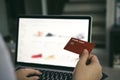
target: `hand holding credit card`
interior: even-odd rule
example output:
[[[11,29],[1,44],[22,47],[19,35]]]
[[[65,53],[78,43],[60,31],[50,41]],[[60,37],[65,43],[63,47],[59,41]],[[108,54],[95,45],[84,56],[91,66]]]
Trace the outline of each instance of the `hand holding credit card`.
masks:
[[[71,38],[65,46],[64,49],[75,53],[81,55],[82,54],[84,49],[87,49],[89,53],[90,54],[92,50],[95,46],[95,44],[93,43],[88,42],[74,38]],[[106,74],[102,72],[102,76],[101,80],[103,80],[109,76],[107,75]],[[88,62],[87,60],[86,65],[87,63],[90,64],[91,60],[92,59],[89,60],[88,58]]]
[[[90,53],[95,46],[95,44],[94,43],[90,43],[85,41],[74,38],[71,38],[64,48],[65,49],[67,50],[81,55],[84,49],[87,49],[89,52]]]

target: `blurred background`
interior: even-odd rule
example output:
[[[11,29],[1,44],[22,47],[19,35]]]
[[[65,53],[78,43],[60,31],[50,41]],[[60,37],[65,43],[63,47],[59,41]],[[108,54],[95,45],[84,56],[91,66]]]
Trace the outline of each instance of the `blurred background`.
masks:
[[[105,80],[120,80],[120,75],[119,77],[120,71],[120,46],[119,48],[120,42],[120,0],[0,0],[0,32],[3,36],[6,43],[11,53],[11,57],[14,65],[15,53],[15,49],[17,34],[17,22],[16,20],[18,15],[89,15],[93,17],[92,30],[92,42],[96,44],[96,46],[93,51],[92,53],[97,55],[103,67],[103,72],[105,72],[109,77]]]

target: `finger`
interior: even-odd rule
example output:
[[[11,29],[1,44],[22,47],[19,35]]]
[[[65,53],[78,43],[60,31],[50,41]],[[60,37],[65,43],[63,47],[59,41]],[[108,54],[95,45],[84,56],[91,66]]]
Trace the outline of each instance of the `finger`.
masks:
[[[88,60],[90,60],[91,62],[91,60],[94,55],[90,54],[89,53]]]
[[[38,80],[40,78],[37,76],[32,76],[34,77],[29,77],[28,80]]]
[[[91,59],[91,63],[99,63],[99,61],[96,55],[93,55]]]
[[[79,60],[80,64],[86,64],[86,62],[89,56],[88,54],[88,50],[86,49],[85,48],[81,56],[80,57],[80,62]]]
[[[26,73],[31,74],[35,74],[39,75],[43,74],[39,71],[34,69],[27,68],[29,69],[25,69],[26,71]]]
[[[95,64],[96,66],[100,66],[98,68],[98,70],[102,72],[102,67],[96,55],[94,55],[91,60],[91,61],[90,65],[94,65]]]

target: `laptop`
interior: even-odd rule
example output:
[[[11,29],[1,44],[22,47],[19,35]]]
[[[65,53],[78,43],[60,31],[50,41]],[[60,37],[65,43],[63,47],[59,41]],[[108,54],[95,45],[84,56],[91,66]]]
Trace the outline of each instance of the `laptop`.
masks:
[[[79,55],[69,51],[65,50],[64,48],[68,41],[69,41],[71,37],[78,38],[82,40],[90,42],[91,38],[91,17],[89,16],[19,16],[18,19],[18,33],[16,51],[16,65],[19,66],[25,66],[34,68],[39,69],[45,71],[43,70],[51,71],[55,71],[52,73],[58,72],[71,73],[70,76],[73,76],[71,75],[75,67],[77,62],[79,59]],[[54,79],[49,79],[52,80]],[[63,80],[65,80],[64,78]],[[69,78],[68,80],[70,80]]]

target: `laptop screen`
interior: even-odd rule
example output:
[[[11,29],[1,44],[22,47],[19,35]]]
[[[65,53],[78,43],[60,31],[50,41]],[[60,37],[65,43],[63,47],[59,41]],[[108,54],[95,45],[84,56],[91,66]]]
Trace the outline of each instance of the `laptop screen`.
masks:
[[[17,62],[28,63],[36,64],[49,65],[57,66],[70,67],[75,67],[77,62],[79,58],[79,55],[69,51],[65,50],[64,49],[65,46],[72,36],[73,37],[78,38],[85,41],[90,41],[90,34],[91,18],[88,16],[41,16],[37,17],[21,17],[19,18],[18,27],[18,34],[17,53]]]

